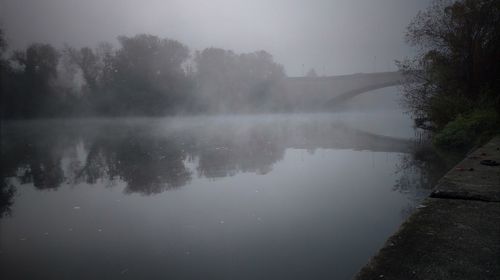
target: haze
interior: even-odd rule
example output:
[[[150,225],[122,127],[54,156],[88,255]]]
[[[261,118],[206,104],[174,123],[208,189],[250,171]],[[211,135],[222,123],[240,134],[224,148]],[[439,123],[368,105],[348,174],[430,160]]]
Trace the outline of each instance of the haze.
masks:
[[[405,27],[418,11],[428,6],[429,0],[364,0],[318,0],[308,1],[286,0],[256,0],[252,1],[234,0],[149,0],[145,1],[131,0],[90,0],[86,1],[68,0],[0,0],[0,20],[12,49],[22,48],[33,42],[50,43],[60,47],[65,43],[75,46],[93,46],[102,41],[108,41],[116,44],[117,35],[134,35],[140,33],[147,33],[178,40],[186,44],[194,51],[213,46],[241,52],[248,52],[263,49],[272,54],[277,62],[283,64],[288,76],[301,76],[314,67],[319,75],[328,75],[395,70],[394,60],[403,58],[411,54],[411,50],[404,42]]]
[[[477,150],[482,154],[473,159],[466,153],[500,131],[500,69],[499,64],[500,0],[30,0],[0,0],[0,279],[166,279],[187,280],[210,279],[252,280],[357,279],[435,279],[455,279],[458,272],[466,279],[500,279],[491,263],[500,253],[497,247],[500,228],[494,226],[487,195],[456,198],[454,188],[465,189],[461,178],[479,182],[489,191],[495,180],[495,140]],[[459,251],[476,253],[448,260]],[[442,231],[445,239],[430,233]],[[463,242],[456,247],[453,243],[464,236]]]

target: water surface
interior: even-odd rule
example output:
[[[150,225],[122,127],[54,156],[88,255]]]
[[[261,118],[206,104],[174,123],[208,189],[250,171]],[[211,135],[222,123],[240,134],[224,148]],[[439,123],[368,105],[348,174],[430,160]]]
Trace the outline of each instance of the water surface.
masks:
[[[59,120],[4,123],[2,139],[2,218],[0,222],[0,262],[2,279],[350,279],[422,199],[445,168],[440,161],[416,159],[411,122],[399,111],[323,114],[123,119]]]

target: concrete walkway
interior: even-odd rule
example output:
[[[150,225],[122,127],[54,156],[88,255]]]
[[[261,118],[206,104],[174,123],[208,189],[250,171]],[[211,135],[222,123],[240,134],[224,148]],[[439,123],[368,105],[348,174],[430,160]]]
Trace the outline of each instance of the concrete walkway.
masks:
[[[500,279],[500,166],[484,165],[480,162],[487,163],[500,162],[500,137],[496,137],[488,143],[471,154],[442,178],[431,195],[385,244],[384,246],[354,278],[358,280],[373,279],[451,279],[455,280],[468,279]]]

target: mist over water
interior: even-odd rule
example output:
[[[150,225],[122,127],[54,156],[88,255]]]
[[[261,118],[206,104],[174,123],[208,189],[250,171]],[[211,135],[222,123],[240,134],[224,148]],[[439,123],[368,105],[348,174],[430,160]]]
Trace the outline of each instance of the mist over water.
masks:
[[[351,1],[339,0],[290,1],[176,0],[120,1],[6,0],[0,2],[0,161],[0,279],[351,279],[408,215],[414,211],[449,165],[434,152],[401,104],[400,89],[408,79],[394,64],[415,52],[404,43],[403,34],[410,19],[430,1],[396,0]]]
[[[500,121],[499,53],[500,11],[499,0],[210,0],[0,0],[0,279],[159,279],[192,280],[204,279],[253,280],[352,279],[402,223],[420,207],[438,181],[469,149],[498,134]],[[472,176],[480,174],[472,168],[457,168]],[[376,278],[391,278],[385,273],[375,273]],[[494,160],[484,159],[481,164],[494,165]],[[415,276],[419,269],[412,269],[406,274]]]
[[[442,161],[418,161],[413,155],[416,147],[411,121],[394,105],[398,94],[394,87],[367,93],[335,113],[200,116],[166,118],[132,118],[14,121],[4,125],[2,141],[2,185],[15,190],[0,227],[2,273],[9,279],[35,278],[110,279],[301,279],[349,279],[382,244],[427,193],[434,182],[444,170]],[[372,104],[371,109],[364,109],[365,102]],[[376,100],[371,100],[370,94],[377,95]]]

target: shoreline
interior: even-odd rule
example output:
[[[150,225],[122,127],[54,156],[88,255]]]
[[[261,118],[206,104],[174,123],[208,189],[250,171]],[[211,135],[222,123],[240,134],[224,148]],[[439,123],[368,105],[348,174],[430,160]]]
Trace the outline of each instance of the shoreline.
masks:
[[[500,279],[500,166],[489,166],[480,163],[485,159],[500,163],[500,136],[496,136],[487,143],[468,155],[440,180],[431,194],[386,242],[376,255],[372,257],[353,279],[357,280],[380,279]]]

